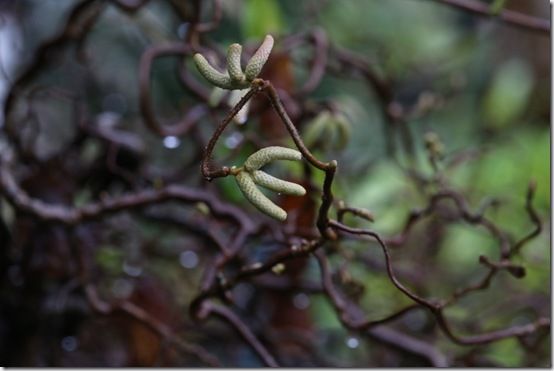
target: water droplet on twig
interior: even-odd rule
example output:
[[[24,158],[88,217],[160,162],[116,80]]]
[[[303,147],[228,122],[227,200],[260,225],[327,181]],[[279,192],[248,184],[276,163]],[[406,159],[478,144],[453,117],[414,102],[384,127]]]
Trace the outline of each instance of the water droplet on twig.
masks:
[[[199,260],[198,256],[193,250],[182,251],[179,257],[180,264],[185,268],[190,269],[195,268],[198,264]]]
[[[179,138],[175,136],[168,136],[163,139],[163,146],[169,149],[173,149],[178,148],[181,142]]]

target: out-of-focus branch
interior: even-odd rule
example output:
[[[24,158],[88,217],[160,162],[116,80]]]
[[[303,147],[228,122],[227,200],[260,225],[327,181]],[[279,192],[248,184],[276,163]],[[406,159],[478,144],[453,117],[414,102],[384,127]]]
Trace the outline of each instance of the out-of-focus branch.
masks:
[[[50,204],[38,199],[33,199],[19,187],[5,159],[0,159],[0,189],[2,193],[18,210],[32,215],[44,221],[56,222],[71,225],[75,225],[84,221],[95,219],[118,212],[142,207],[171,200],[189,203],[202,201],[206,203],[215,216],[227,218],[239,222],[244,229],[251,230],[255,228],[254,222],[239,208],[223,202],[210,192],[178,185],[169,185],[159,189],[149,189],[111,198],[107,198],[79,207],[75,207],[58,204]]]
[[[517,27],[524,30],[536,32],[546,35],[550,34],[550,22],[549,20],[532,16],[508,9],[503,9],[497,14],[495,14],[489,5],[483,2],[476,0],[433,0],[439,3],[451,6],[466,12],[488,18],[494,19],[496,18],[507,24]]]
[[[541,329],[550,327],[550,319],[546,318],[541,318],[535,322],[525,325],[514,326],[504,329],[473,336],[458,336],[452,331],[450,325],[443,314],[444,303],[428,300],[414,293],[400,282],[394,273],[388,249],[382,239],[374,232],[369,230],[357,228],[353,228],[346,226],[341,223],[331,220],[330,226],[340,231],[363,236],[369,236],[373,238],[377,241],[383,252],[385,258],[388,276],[395,287],[415,302],[427,308],[435,317],[439,325],[445,334],[453,341],[461,345],[473,345],[484,344],[510,337],[519,337],[531,334]]]
[[[525,236],[513,245],[509,255],[511,256],[518,254],[522,247],[541,233],[542,229],[542,223],[540,218],[538,214],[533,205],[533,200],[536,188],[536,184],[533,180],[529,185],[528,188],[526,200],[526,210],[528,214],[530,219],[534,226],[534,228],[529,234]]]
[[[190,108],[181,121],[171,126],[165,126],[159,123],[157,119],[151,104],[150,91],[151,69],[155,59],[162,56],[175,55],[189,55],[192,53],[191,48],[184,44],[176,43],[172,44],[152,47],[143,53],[140,63],[139,72],[140,108],[146,124],[149,129],[162,136],[180,136],[184,134],[200,119],[208,112],[206,104],[200,104]]]
[[[156,333],[169,343],[173,345],[185,353],[196,357],[204,363],[212,367],[222,367],[220,361],[213,355],[204,348],[196,344],[191,344],[177,337],[174,333],[172,329],[152,316],[146,311],[130,301],[125,301],[114,304],[107,303],[101,299],[95,287],[91,284],[85,285],[85,294],[89,304],[93,310],[103,315],[107,315],[117,311],[120,311],[126,314],[145,325]]]
[[[366,334],[375,340],[386,344],[402,351],[422,357],[428,360],[431,365],[435,367],[449,367],[449,363],[448,358],[433,345],[408,335],[384,326],[379,326],[368,330],[367,330]]]
[[[200,311],[199,318],[204,319],[212,314],[222,319],[230,324],[256,352],[263,362],[270,367],[279,367],[273,355],[271,355],[264,345],[260,342],[244,322],[232,311],[228,308],[223,306],[213,304],[209,302],[204,302]]]

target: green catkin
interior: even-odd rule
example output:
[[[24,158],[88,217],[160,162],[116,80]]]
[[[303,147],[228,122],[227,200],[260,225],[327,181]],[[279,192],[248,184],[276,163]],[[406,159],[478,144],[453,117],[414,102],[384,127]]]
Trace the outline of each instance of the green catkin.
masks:
[[[261,45],[248,62],[245,68],[245,72],[242,71],[241,62],[242,45],[235,43],[229,46],[227,54],[227,70],[225,74],[216,69],[208,62],[204,56],[198,53],[192,57],[200,73],[212,84],[223,89],[234,90],[239,90],[248,88],[254,79],[259,75],[271,52],[274,41],[271,35],[267,35]]]
[[[251,177],[255,183],[263,187],[276,192],[294,196],[303,196],[306,194],[306,190],[302,186],[298,184],[282,180],[272,176],[261,170],[256,170],[251,173]]]
[[[287,212],[275,204],[257,188],[257,184],[273,191],[289,195],[302,196],[306,194],[306,190],[302,186],[276,178],[258,169],[275,160],[302,160],[302,154],[297,150],[276,146],[261,149],[248,157],[244,164],[243,168],[232,168],[231,173],[235,178],[239,188],[246,198],[251,203],[262,212],[280,221],[286,220]],[[229,46],[227,54],[227,73],[220,72],[209,64],[205,57],[200,54],[195,54],[193,59],[200,73],[212,84],[216,86],[210,99],[210,104],[215,106],[219,103],[223,95],[218,88],[232,90],[229,99],[229,104],[235,106],[248,91],[247,89],[261,71],[271,52],[275,40],[268,34],[258,49],[247,64],[244,74],[241,67],[241,60],[242,46],[236,43]],[[232,119],[240,123],[245,123],[247,116],[248,108],[246,104]]]
[[[258,49],[251,58],[246,66],[245,71],[245,75],[247,80],[251,81],[258,76],[267,60],[270,54],[273,47],[274,41],[272,35],[267,35],[262,43]]]
[[[246,198],[257,208],[262,212],[280,221],[286,220],[287,216],[286,211],[277,206],[258,189],[251,176],[247,171],[240,171],[235,177],[239,188]]]
[[[302,155],[299,151],[283,147],[277,146],[272,146],[261,149],[248,157],[243,166],[249,171],[253,171],[259,169],[268,163],[275,160],[302,160]]]
[[[232,88],[231,78],[226,74],[222,73],[218,71],[210,65],[203,55],[198,53],[194,55],[193,59],[199,71],[208,81],[214,85],[223,89],[228,89]]]
[[[227,56],[227,70],[230,77],[233,83],[241,83],[245,81],[245,76],[242,70],[241,63],[241,59],[242,47],[240,44],[234,43],[229,46]]]

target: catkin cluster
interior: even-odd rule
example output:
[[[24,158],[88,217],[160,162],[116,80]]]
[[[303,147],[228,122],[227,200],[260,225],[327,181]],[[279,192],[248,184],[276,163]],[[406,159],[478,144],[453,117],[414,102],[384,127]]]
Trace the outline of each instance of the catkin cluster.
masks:
[[[241,64],[242,46],[236,42],[229,46],[227,54],[227,70],[224,72],[220,72],[209,63],[203,55],[199,53],[195,54],[193,58],[198,70],[207,81],[214,85],[214,89],[210,98],[211,104],[217,104],[224,94],[224,90],[232,90],[227,103],[232,107],[237,104],[247,91],[254,79],[259,75],[269,56],[273,47],[274,41],[272,35],[267,35],[260,46],[247,63],[243,73]],[[235,116],[233,120],[239,124],[243,124],[246,122],[249,108],[247,103]]]
[[[302,156],[299,151],[279,146],[272,146],[261,149],[250,156],[241,168],[232,167],[231,173],[235,178],[239,187],[246,199],[262,212],[280,221],[284,221],[287,217],[287,212],[275,204],[266,196],[262,193],[258,186],[283,194],[298,196],[304,196],[306,191],[303,187],[297,184],[279,179],[268,174],[260,169],[271,161],[278,160],[301,160]],[[212,95],[213,104],[221,98],[221,89],[232,90],[230,98],[235,106],[257,76],[258,76],[267,60],[272,49],[274,41],[271,35],[267,35],[261,45],[248,62],[243,72],[241,64],[242,45],[236,43],[229,46],[227,56],[227,72],[221,72],[216,69],[200,54],[194,54],[194,60],[199,71],[216,89]],[[233,119],[242,124],[246,119],[246,105]]]
[[[274,41],[272,35],[267,35],[260,46],[248,62],[243,73],[241,63],[242,45],[235,43],[229,46],[227,56],[227,72],[220,72],[210,64],[202,54],[198,53],[194,55],[193,59],[200,73],[213,85],[222,89],[231,90],[240,90],[249,88],[253,80],[258,76],[266,62],[273,47]]]
[[[271,161],[278,160],[285,160],[298,161],[302,159],[302,155],[299,151],[283,147],[276,146],[272,146],[261,149],[248,157],[244,164],[241,168],[233,168],[232,172],[240,189],[246,198],[257,208],[264,213],[280,221],[284,221],[287,217],[287,212],[275,204],[259,190],[258,185],[265,188],[279,193],[296,196],[302,196],[306,194],[306,190],[300,185],[277,178],[270,175],[260,169]]]

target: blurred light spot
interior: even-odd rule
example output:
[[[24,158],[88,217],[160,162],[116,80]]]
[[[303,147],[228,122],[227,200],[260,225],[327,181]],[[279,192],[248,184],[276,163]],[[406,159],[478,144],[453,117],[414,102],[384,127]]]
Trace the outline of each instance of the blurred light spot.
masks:
[[[22,58],[23,42],[24,42],[22,29],[20,24],[19,17],[13,16],[17,14],[14,12],[13,14],[3,11],[1,16],[0,35],[0,106],[3,106],[9,87],[15,78],[15,72],[19,66]],[[3,110],[0,111],[0,127],[2,127],[4,122]],[[9,4],[5,1],[0,3],[1,4]]]
[[[225,139],[225,144],[227,148],[233,149],[237,147],[242,141],[243,139],[243,135],[239,132],[235,132],[229,136]]]
[[[101,112],[97,117],[97,121],[98,125],[102,128],[107,128],[107,129],[115,127],[119,121],[121,117],[120,115],[114,112]]]
[[[181,143],[180,139],[175,136],[168,136],[163,139],[163,143],[166,148],[170,149],[174,149],[178,147],[179,147],[180,143]]]
[[[260,262],[256,262],[252,264],[251,264],[249,268],[250,269],[255,270],[260,268],[264,265]]]
[[[181,252],[181,253],[179,257],[180,264],[185,268],[191,269],[196,267],[198,264],[198,260],[199,262],[198,256],[194,251],[188,250]]]
[[[353,337],[349,337],[346,342],[346,344],[349,348],[354,349],[358,347],[359,345],[359,341],[357,338]]]
[[[118,279],[113,282],[112,287],[112,291],[113,295],[119,299],[127,299],[131,294],[134,288],[134,285],[129,280],[125,279]]]
[[[246,104],[234,117],[234,121],[239,125],[243,125],[247,122],[248,116],[248,107]]]
[[[122,94],[118,93],[112,93],[105,96],[102,101],[102,107],[103,111],[113,112],[121,115],[125,114],[127,110],[127,102],[125,98]]]
[[[296,308],[303,310],[308,308],[310,304],[310,299],[306,294],[302,293],[297,293],[293,298],[293,303]]]
[[[282,274],[285,271],[286,267],[283,263],[279,263],[277,264],[272,267],[273,274],[274,273],[278,275]]]
[[[143,270],[142,271],[142,267],[135,265],[132,264],[126,261],[125,261],[123,265],[123,271],[127,274],[132,277],[137,277],[141,275]]]
[[[177,36],[181,39],[185,39],[189,28],[189,23],[185,23],[187,22],[180,24],[177,29]]]
[[[65,336],[61,341],[61,346],[64,351],[68,352],[72,352],[76,350],[78,346],[78,341],[76,337],[72,336]]]

